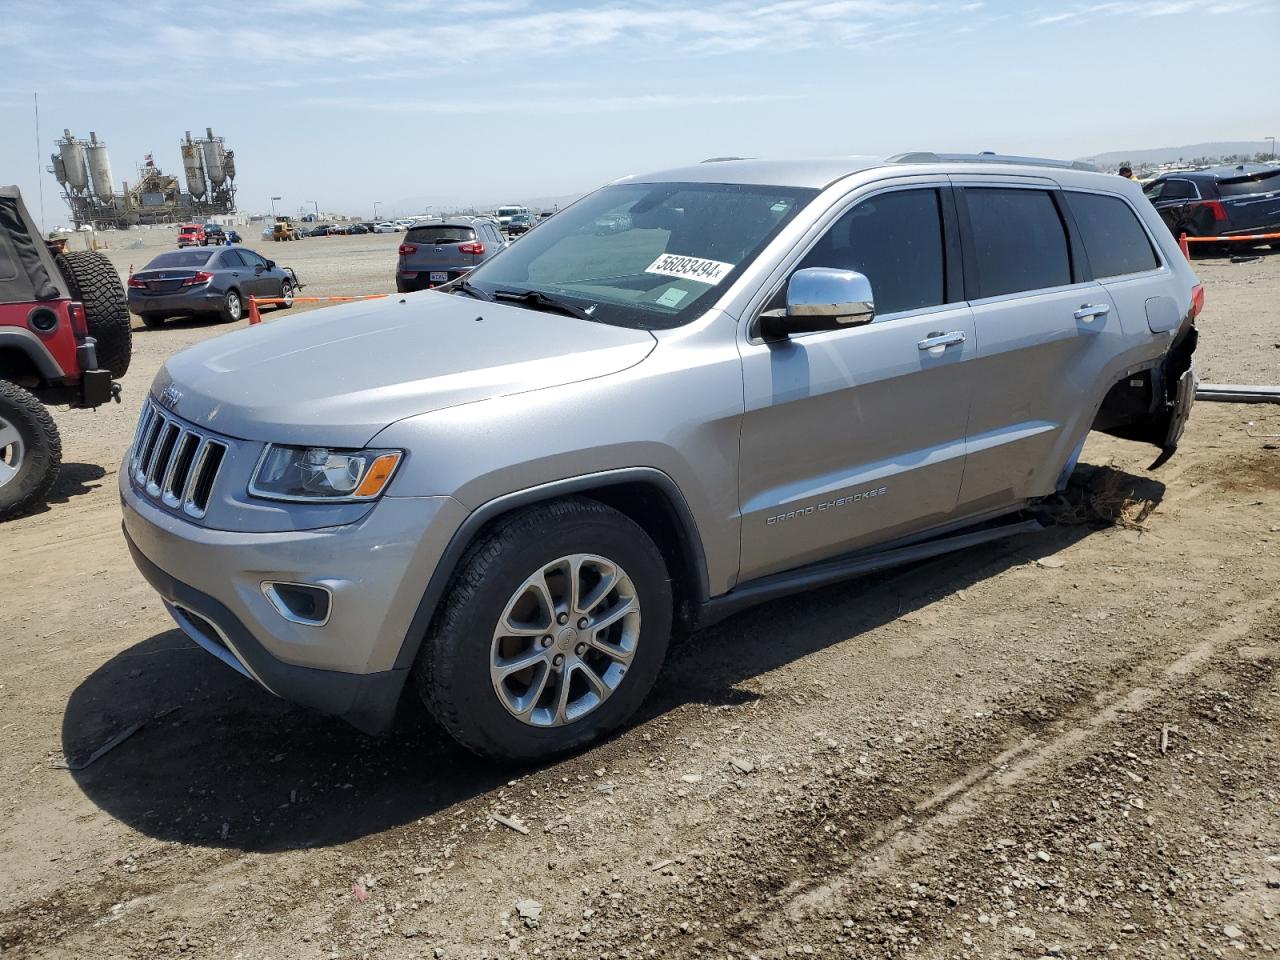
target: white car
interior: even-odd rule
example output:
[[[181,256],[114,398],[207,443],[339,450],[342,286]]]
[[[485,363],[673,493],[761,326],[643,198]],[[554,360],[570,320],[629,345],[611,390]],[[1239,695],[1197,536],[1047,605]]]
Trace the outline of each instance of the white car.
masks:
[[[394,225],[401,230],[405,230],[415,222],[413,219],[398,219],[394,221]]]
[[[404,229],[396,223],[392,222],[383,222],[375,225],[372,232],[381,234],[398,232]]]

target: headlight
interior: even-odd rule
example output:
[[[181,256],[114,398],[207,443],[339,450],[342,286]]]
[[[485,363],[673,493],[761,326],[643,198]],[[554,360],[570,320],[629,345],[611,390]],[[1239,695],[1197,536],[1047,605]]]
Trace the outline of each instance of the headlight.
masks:
[[[318,447],[298,447],[270,445],[260,461],[250,484],[250,493],[264,498],[295,501],[353,501],[374,499],[382,493],[390,480],[402,456],[402,452],[395,450],[368,449],[355,451]]]

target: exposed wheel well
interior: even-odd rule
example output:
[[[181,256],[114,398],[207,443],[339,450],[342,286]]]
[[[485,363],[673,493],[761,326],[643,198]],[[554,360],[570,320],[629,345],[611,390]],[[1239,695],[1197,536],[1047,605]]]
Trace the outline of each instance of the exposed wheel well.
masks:
[[[43,378],[33,359],[23,351],[12,347],[0,348],[0,379],[29,389],[40,386],[43,382]]]

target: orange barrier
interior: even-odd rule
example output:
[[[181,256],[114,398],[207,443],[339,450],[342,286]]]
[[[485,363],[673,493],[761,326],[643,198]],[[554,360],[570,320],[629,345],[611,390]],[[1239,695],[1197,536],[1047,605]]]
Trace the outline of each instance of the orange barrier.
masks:
[[[1258,242],[1263,241],[1280,241],[1280,233],[1272,233],[1247,235],[1213,236],[1205,237],[1189,236],[1184,232],[1180,235],[1178,243],[1186,259],[1190,261],[1190,243],[1218,243],[1238,241]]]
[[[249,297],[249,325],[256,325],[262,322],[258,307],[259,304],[279,304],[289,302],[295,303],[304,302],[348,302],[384,298],[391,295],[390,294],[380,294],[349,296],[315,297],[294,297],[289,301],[280,297]]]

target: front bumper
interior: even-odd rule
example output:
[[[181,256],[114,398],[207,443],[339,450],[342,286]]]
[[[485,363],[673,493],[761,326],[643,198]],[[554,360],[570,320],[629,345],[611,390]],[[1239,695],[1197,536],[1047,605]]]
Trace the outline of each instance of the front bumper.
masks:
[[[282,698],[346,719],[370,733],[390,723],[409,665],[395,664],[433,570],[467,511],[451,498],[384,498],[358,522],[315,530],[258,534],[211,530],[170,514],[138,495],[123,470],[120,477],[125,536],[138,568],[171,608],[179,625],[195,642]],[[261,585],[267,580],[318,585],[331,592],[331,613],[323,626],[286,620],[264,593]]]

